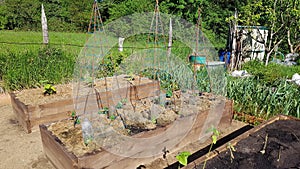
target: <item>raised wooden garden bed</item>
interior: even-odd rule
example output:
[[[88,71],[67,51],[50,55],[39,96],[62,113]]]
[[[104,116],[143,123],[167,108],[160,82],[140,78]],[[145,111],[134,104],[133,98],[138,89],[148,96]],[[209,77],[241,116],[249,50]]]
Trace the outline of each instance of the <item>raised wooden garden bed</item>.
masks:
[[[300,168],[300,134],[299,130],[300,124],[300,119],[283,115],[279,115],[268,120],[250,130],[227,142],[223,143],[223,145],[211,152],[208,156],[204,155],[190,163],[185,169],[203,168],[204,161],[207,160],[206,168]],[[229,144],[236,150],[232,152],[232,156],[230,151]]]
[[[10,93],[12,106],[17,119],[20,125],[24,128],[27,133],[30,133],[34,130],[38,129],[38,125],[59,120],[65,119],[70,117],[70,112],[74,110],[74,107],[72,93],[72,87],[71,83],[66,85],[59,85],[55,86],[57,89],[57,94],[46,96],[43,95],[43,88],[34,89],[30,89],[18,92],[14,92]],[[157,95],[157,93],[160,89],[158,81],[153,81],[146,78],[140,78],[136,77],[135,80],[128,80],[123,75],[118,78],[120,83],[120,87],[121,88],[117,89],[118,94],[122,96],[122,98],[134,99],[138,99],[148,97],[152,95]],[[104,89],[104,79],[96,82],[96,89],[100,92],[97,96],[101,106],[105,106],[112,103],[112,94],[116,92],[115,90],[113,93],[109,90]],[[107,78],[107,83],[110,83],[111,79]],[[119,101],[114,98],[114,101]]]
[[[143,158],[136,158],[120,156],[111,153],[100,148],[95,149],[82,155],[77,155],[73,152],[68,149],[63,141],[49,129],[54,123],[48,125],[44,124],[40,125],[41,136],[42,140],[43,148],[46,155],[56,168],[64,169],[83,168],[95,169],[104,168],[112,168],[110,169],[120,168],[124,169],[128,168],[133,169],[131,168],[145,167],[155,161],[159,159],[163,159],[163,152],[158,156]],[[190,131],[187,133],[182,133],[178,129],[178,135],[173,138],[174,140],[181,138],[183,134],[186,135],[181,142],[171,149],[168,149],[167,157],[177,152],[184,151],[184,148],[188,145],[195,142],[199,142],[199,136],[204,126],[205,122],[208,118],[209,110],[205,109],[196,116],[195,122]],[[232,120],[232,101],[228,100],[225,102],[225,106],[221,112],[216,112],[218,116],[222,116],[218,126],[222,131],[231,126]],[[148,138],[162,133],[168,129],[172,124],[149,131],[144,131],[133,136],[133,137],[144,138]],[[161,147],[161,145],[170,140],[166,140],[164,141],[155,143],[154,141],[151,146],[157,146]],[[166,163],[156,168],[166,167],[169,165]],[[170,163],[174,162],[173,159],[168,161]],[[185,124],[184,120],[179,123]],[[67,134],[63,132],[64,138]],[[149,146],[148,144],[143,146]],[[194,149],[198,149],[195,146]],[[133,143],[133,148],[135,148]]]

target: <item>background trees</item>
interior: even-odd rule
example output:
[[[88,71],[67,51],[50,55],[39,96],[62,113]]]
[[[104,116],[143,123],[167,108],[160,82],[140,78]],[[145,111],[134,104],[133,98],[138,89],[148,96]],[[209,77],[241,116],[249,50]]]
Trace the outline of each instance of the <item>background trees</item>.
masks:
[[[198,16],[197,11],[199,7],[201,8],[202,28],[204,32],[217,48],[223,48],[226,46],[229,29],[229,24],[235,10],[239,12],[239,25],[255,26],[256,25],[266,26],[269,30],[269,40],[265,43],[267,47],[266,52],[268,57],[278,50],[284,53],[300,51],[300,37],[299,33],[300,25],[300,0],[208,0],[160,0],[160,12],[176,15],[196,24]],[[67,31],[86,32],[91,12],[93,0],[72,1],[68,0],[6,0],[0,2],[0,29],[17,30],[30,30],[37,31],[41,30],[40,17],[41,4],[44,3],[50,31]],[[98,0],[100,9],[104,22],[111,21],[123,16],[138,12],[153,12],[156,0]]]

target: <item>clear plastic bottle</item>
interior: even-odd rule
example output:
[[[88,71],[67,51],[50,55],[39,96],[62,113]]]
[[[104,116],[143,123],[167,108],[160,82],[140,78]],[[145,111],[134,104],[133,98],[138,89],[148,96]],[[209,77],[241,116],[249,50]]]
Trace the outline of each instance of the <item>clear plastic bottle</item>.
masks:
[[[84,118],[83,122],[82,123],[82,132],[85,145],[89,145],[88,144],[93,141],[94,137],[94,133],[93,128],[91,122],[87,119],[89,118]]]

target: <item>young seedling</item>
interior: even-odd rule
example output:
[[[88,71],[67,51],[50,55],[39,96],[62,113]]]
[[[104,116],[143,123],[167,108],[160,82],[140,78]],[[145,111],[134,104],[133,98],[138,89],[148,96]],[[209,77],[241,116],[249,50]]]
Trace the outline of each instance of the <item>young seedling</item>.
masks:
[[[44,96],[49,95],[56,94],[56,92],[57,92],[55,87],[50,84],[46,84],[45,86],[44,84],[44,93],[43,91]]]
[[[110,115],[109,118],[111,120],[115,120],[116,118],[116,116],[114,115]]]
[[[70,117],[71,115],[71,120],[75,121],[74,122],[74,129],[76,125],[81,123],[80,122],[79,116],[77,116],[75,111],[72,111]]]
[[[234,147],[231,143],[228,143],[227,146],[228,150],[229,148],[230,154],[231,164],[233,162],[234,156],[233,152],[235,152],[236,151]]]
[[[99,114],[108,114],[109,112],[109,108],[108,107],[104,107],[104,108],[99,110],[98,113]]]
[[[192,154],[189,152],[185,151],[180,153],[176,156],[176,158],[181,165],[186,166],[188,162],[188,157]],[[180,165],[177,167],[180,168]]]
[[[171,98],[173,94],[174,93],[170,90],[167,90],[166,95],[167,98]]]
[[[151,121],[153,124],[156,124],[157,122],[156,118],[152,118]]]
[[[123,99],[117,103],[116,108],[116,109],[120,109],[126,104],[127,100],[128,99]]]
[[[267,145],[268,138],[268,134],[266,134],[263,148],[260,152],[263,154],[265,154],[265,150]]]
[[[212,142],[209,149],[207,156],[207,157],[204,162],[203,167],[203,169],[205,169],[207,160],[208,160],[208,158],[214,144],[216,144],[217,140],[217,139],[220,135],[220,132],[214,127],[213,127],[208,131],[212,131],[213,133],[211,137],[212,138]]]

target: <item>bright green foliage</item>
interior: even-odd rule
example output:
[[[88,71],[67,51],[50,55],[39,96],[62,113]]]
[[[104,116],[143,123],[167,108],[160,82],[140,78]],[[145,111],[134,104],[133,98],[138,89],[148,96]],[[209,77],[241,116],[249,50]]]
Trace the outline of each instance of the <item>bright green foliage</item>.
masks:
[[[236,111],[241,112],[260,117],[265,118],[269,118],[278,114],[284,114],[294,116],[300,118],[300,88],[291,82],[287,82],[285,78],[291,78],[294,73],[300,72],[300,66],[292,66],[290,67],[273,63],[271,63],[267,66],[260,62],[256,61],[252,61],[243,65],[243,69],[247,70],[254,77],[245,78],[241,79],[237,78],[228,78],[227,96],[235,101],[235,107]]]
[[[26,51],[18,53],[10,52],[6,54],[0,54],[0,58],[5,58],[3,65],[5,66],[0,68],[2,75],[5,85],[6,90],[16,90],[26,88],[40,87],[40,82],[47,79],[49,83],[54,84],[62,83],[67,82],[72,78],[75,60],[75,57],[71,55],[66,55],[61,49],[48,47],[41,47],[37,53],[33,51]]]
[[[114,115],[110,115],[109,118],[111,120],[115,120],[116,118],[116,116]]]
[[[269,52],[273,48],[274,48],[278,41],[282,40],[282,43],[280,43],[278,48],[280,52],[287,53],[292,53],[297,45],[299,45],[299,37],[300,17],[300,0],[273,0],[269,1],[265,0],[247,0],[247,3],[242,6],[239,10],[239,15],[238,22],[240,25],[253,26],[259,25],[266,26],[269,31],[268,41],[266,42],[267,46],[266,52]],[[287,36],[289,32],[290,36]],[[288,44],[290,40],[290,45]],[[230,18],[233,19],[233,17]],[[272,36],[269,35],[272,34]]]
[[[264,83],[270,84],[274,83],[274,82],[283,78],[287,78],[291,79],[293,75],[293,74],[298,73],[300,72],[300,66],[290,66],[280,65],[272,62],[267,65],[269,66],[265,66],[264,63],[257,61],[252,61],[245,63],[242,67],[242,69],[257,77],[262,81],[260,82],[266,82]]]
[[[56,92],[57,92],[55,87],[50,84],[46,84],[45,86],[44,84],[44,93],[43,91],[44,95],[49,95],[56,94]]]
[[[176,158],[180,164],[184,165],[185,166],[186,166],[188,162],[188,157],[192,154],[189,152],[185,151],[180,153],[176,156]]]
[[[220,135],[220,132],[213,126],[206,132],[212,132],[213,133],[211,137],[212,139],[212,144],[216,144],[217,140],[217,139]]]
[[[121,17],[135,13],[151,12],[154,11],[155,5],[155,1],[143,0],[128,0],[118,3],[113,3],[109,9],[109,16],[110,16],[109,20],[112,21]]]
[[[282,114],[294,116],[300,118],[300,88],[294,84],[288,82],[284,79],[276,81],[272,83],[267,84],[258,79],[254,77],[239,79],[233,79],[229,80],[228,87],[228,98],[235,100],[235,108],[238,112],[242,112],[264,118],[269,118],[278,114]]]
[[[212,129],[213,133],[212,138],[212,143],[215,144],[216,144],[217,140],[217,138],[218,138],[220,134],[218,130],[215,128]]]

